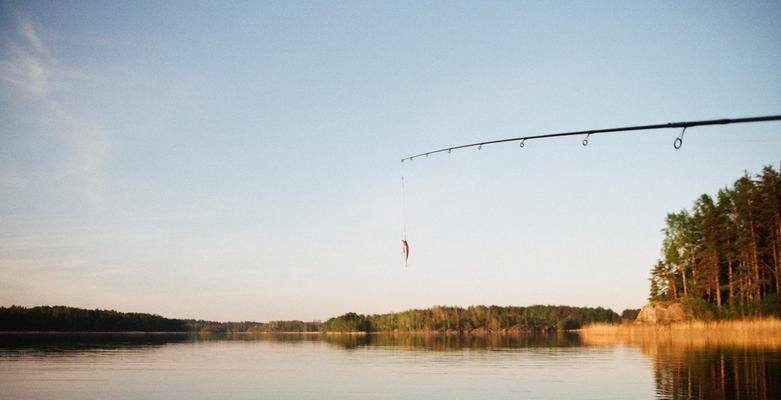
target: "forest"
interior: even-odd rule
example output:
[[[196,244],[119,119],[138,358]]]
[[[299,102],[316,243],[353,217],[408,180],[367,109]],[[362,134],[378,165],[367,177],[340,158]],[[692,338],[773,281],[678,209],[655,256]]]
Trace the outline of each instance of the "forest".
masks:
[[[368,315],[349,313],[328,320],[319,325],[322,332],[419,332],[447,331],[470,332],[476,331],[489,332],[535,331],[546,331],[564,329],[576,329],[591,322],[616,322],[621,320],[621,316],[609,309],[599,308],[540,305],[526,307],[472,306],[465,308],[450,306],[437,306],[426,309],[416,309],[395,313]],[[636,315],[637,310],[627,310],[626,315]]]
[[[0,331],[118,332],[134,331],[145,332],[186,332],[212,334],[261,333],[361,332],[466,331],[478,330],[487,332],[504,331],[539,331],[561,329],[574,329],[591,322],[615,322],[623,319],[633,319],[638,310],[625,310],[621,317],[610,309],[542,305],[526,307],[472,306],[466,308],[439,306],[418,310],[409,310],[398,313],[367,315],[349,313],[321,322],[317,321],[221,322],[186,319],[171,319],[151,314],[117,312],[113,310],[91,310],[60,306],[44,306],[27,308],[19,306],[0,307]]]
[[[62,306],[43,306],[33,307],[12,306],[8,307],[0,307],[0,331],[21,331],[95,332],[182,332],[224,334],[233,333],[270,332],[318,332],[319,322],[287,321],[255,322],[221,322],[187,319],[172,319],[153,314],[120,312],[112,310],[93,310]]]
[[[781,175],[769,165],[756,175],[745,173],[731,185],[718,191],[714,197],[704,193],[695,200],[692,209],[667,214],[661,253],[661,258],[651,270],[649,300],[678,300],[688,307],[696,318],[738,318],[746,316],[781,316]]]
[[[137,313],[125,313],[112,310],[92,310],[61,306],[42,306],[29,308],[17,306],[0,307],[0,331],[23,331],[102,332],[138,331],[149,332],[184,332],[190,330],[185,320],[169,319],[158,315]]]

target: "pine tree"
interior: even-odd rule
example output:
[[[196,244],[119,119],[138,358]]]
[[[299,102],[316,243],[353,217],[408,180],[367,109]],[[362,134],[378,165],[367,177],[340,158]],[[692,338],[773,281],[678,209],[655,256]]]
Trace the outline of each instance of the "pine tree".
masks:
[[[651,269],[650,288],[650,300],[659,300],[680,298],[695,299],[712,305],[717,314],[730,315],[761,314],[767,312],[781,315],[781,218],[781,175],[768,165],[753,181],[747,172],[730,187],[719,190],[715,200],[705,193],[695,201],[691,211],[686,209],[666,215],[661,260]]]

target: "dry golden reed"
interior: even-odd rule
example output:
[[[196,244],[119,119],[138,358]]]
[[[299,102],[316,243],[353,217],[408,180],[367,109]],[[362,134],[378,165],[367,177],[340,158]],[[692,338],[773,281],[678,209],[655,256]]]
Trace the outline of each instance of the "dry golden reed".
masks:
[[[775,349],[781,348],[781,320],[777,318],[762,318],[739,320],[678,322],[666,325],[624,324],[619,325],[603,324],[595,324],[589,325],[580,330],[584,343],[588,345],[607,345],[616,343],[637,344],[643,344],[651,342],[695,347],[712,346],[732,346]]]

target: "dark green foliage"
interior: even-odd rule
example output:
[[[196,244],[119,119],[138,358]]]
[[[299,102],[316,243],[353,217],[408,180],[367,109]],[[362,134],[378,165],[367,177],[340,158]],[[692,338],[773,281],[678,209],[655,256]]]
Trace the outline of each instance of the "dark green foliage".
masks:
[[[703,320],[708,320],[712,319],[718,315],[718,311],[714,305],[701,298],[692,297],[689,297],[681,299],[681,305],[690,312],[693,318]]]
[[[132,331],[149,332],[197,332],[215,334],[226,334],[248,332],[318,332],[319,322],[285,321],[274,321],[266,323],[250,322],[218,322],[195,320],[169,319],[158,315],[135,313],[124,313],[111,310],[91,310],[60,306],[44,306],[28,308],[17,306],[0,307],[0,331],[51,331],[74,332],[128,332]]]
[[[569,330],[581,328],[582,324],[578,321],[573,318],[569,317],[560,323],[558,327],[561,329]]]
[[[625,309],[621,314],[621,320],[624,321],[632,321],[636,320],[638,313],[639,315],[640,309]]]
[[[253,322],[248,321],[244,322],[222,322],[187,320],[188,330],[194,332],[217,334],[250,333],[295,333],[318,332],[319,322],[287,321]]]
[[[124,313],[111,310],[90,310],[61,306],[44,306],[28,308],[17,306],[0,307],[0,331],[62,331],[66,332],[87,331],[117,332],[122,331],[171,332],[181,332],[189,330],[186,324],[183,320],[168,319],[158,315],[135,313]]]
[[[503,331],[544,331],[560,329],[576,329],[586,324],[596,322],[617,322],[620,318],[616,313],[609,309],[581,307],[535,305],[529,307],[471,306],[467,308],[442,306],[437,306],[427,309],[409,310],[397,313],[369,315],[361,315],[350,313],[329,320],[320,325],[320,330],[326,332],[388,332],[395,331],[404,332],[427,331],[471,331],[475,330],[496,332]]]
[[[320,326],[320,331],[337,332],[362,332],[371,331],[371,328],[366,316],[350,312],[341,316],[332,318],[328,320]]]
[[[219,322],[196,320],[169,319],[156,315],[99,310],[88,310],[62,306],[50,307],[46,306],[29,308],[16,306],[0,307],[0,331],[49,331],[84,332],[93,331],[116,332],[129,331],[164,332],[195,332],[209,334],[315,332],[363,332],[392,331],[408,332],[421,331],[471,331],[475,330],[487,332],[516,331],[545,331],[565,329],[576,329],[586,324],[596,322],[617,322],[621,318],[610,309],[598,308],[536,305],[527,307],[472,306],[468,308],[437,306],[428,309],[410,310],[398,313],[367,315],[349,313],[322,322],[285,321],[257,322]]]
[[[651,270],[650,300],[664,300],[683,299],[682,304],[688,307],[695,317],[703,318],[724,317],[738,317],[750,315],[781,315],[781,232],[781,175],[768,165],[753,178],[747,173],[728,188],[719,191],[715,199],[703,194],[695,202],[691,211],[685,210],[667,215],[662,257]]]

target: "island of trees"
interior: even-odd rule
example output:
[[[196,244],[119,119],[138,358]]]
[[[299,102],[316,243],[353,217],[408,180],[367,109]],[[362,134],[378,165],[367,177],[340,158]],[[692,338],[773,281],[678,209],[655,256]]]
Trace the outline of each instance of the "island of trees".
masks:
[[[296,332],[300,333],[359,332],[439,332],[460,333],[525,332],[576,329],[586,324],[599,322],[610,323],[634,318],[639,310],[625,310],[621,316],[609,309],[581,307],[535,305],[526,307],[472,306],[466,308],[445,306],[411,310],[395,313],[367,315],[349,313],[324,321],[219,322],[187,319],[170,319],[158,315],[137,313],[124,313],[111,310],[91,310],[60,306],[43,306],[30,308],[18,306],[0,307],[0,331],[123,332],[133,331],[146,332],[191,332],[216,334],[237,333],[269,333]]]
[[[396,313],[369,315],[350,313],[327,320],[321,324],[320,330],[324,332],[452,332],[467,333],[545,331],[564,329],[576,329],[588,323],[621,321],[621,317],[612,310],[601,308],[535,305],[527,307],[473,306],[465,308],[458,307],[438,306],[426,309],[412,310]],[[628,310],[628,315],[636,314],[636,310]]]
[[[704,319],[752,316],[781,316],[781,176],[769,165],[756,175],[743,174],[732,186],[721,189],[714,197],[704,193],[695,201],[691,210],[683,210],[667,215],[662,248],[662,257],[651,270],[650,301],[677,300],[687,306],[695,317]]]

